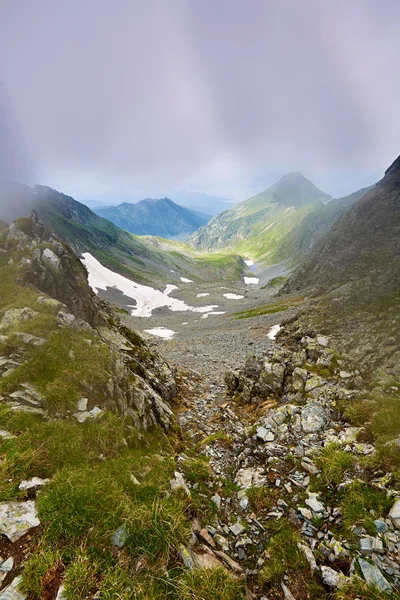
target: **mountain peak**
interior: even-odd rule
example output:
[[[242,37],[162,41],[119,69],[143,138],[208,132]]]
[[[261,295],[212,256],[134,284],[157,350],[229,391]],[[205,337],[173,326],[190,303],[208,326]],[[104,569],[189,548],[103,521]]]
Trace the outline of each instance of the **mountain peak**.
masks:
[[[302,173],[298,172],[291,172],[285,175],[275,184],[270,188],[273,194],[274,201],[291,206],[299,207],[314,203],[320,203],[324,204],[328,202],[332,199],[330,195],[320,190],[309,180],[302,174]]]

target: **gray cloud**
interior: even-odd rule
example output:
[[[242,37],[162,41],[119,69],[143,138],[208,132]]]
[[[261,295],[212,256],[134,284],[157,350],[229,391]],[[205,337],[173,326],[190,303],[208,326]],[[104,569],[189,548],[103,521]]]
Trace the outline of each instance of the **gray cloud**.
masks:
[[[349,192],[376,179],[399,152],[400,121],[397,116],[400,81],[396,76],[395,62],[400,46],[397,28],[400,12],[398,1],[339,0],[333,4],[325,0],[204,0],[195,3],[190,0],[70,0],[64,3],[45,0],[9,2],[0,0],[0,78],[10,98],[16,122],[15,136],[23,140],[37,180],[81,197],[150,196],[185,189],[219,194],[240,199],[264,187],[289,170],[299,170],[333,195]]]

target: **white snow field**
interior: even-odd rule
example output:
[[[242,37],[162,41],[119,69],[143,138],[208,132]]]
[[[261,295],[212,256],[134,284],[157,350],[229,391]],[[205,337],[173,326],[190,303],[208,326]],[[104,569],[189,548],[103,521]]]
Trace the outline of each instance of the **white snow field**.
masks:
[[[259,282],[259,278],[255,277],[246,277],[245,275],[244,280],[245,284],[249,285],[250,284],[258,284]]]
[[[164,327],[159,327],[144,331],[154,336],[160,337],[166,339],[171,339],[174,335],[176,332],[172,330],[168,329]]]
[[[278,324],[271,327],[267,335],[268,338],[272,340],[275,340],[277,334],[281,328],[282,327]]]
[[[243,261],[245,262],[244,263],[248,266],[252,266],[254,263],[251,259],[247,259]]]
[[[217,315],[225,314],[225,311],[215,311],[213,312],[209,312],[201,316],[203,317],[200,318],[204,319],[210,317],[208,316]]]
[[[185,283],[193,283],[193,281],[189,279],[182,277],[180,277],[180,280]]]
[[[210,295],[210,293],[198,293],[197,296],[197,298],[206,297]]]
[[[245,297],[242,295],[240,295],[232,293],[227,293],[222,295],[227,299],[236,300],[242,299]]]
[[[178,289],[176,285],[168,284],[164,291],[160,291],[152,288],[152,287],[139,284],[123,276],[116,273],[105,267],[89,253],[83,253],[82,261],[88,273],[88,277],[89,285],[97,295],[99,289],[104,290],[108,288],[116,288],[125,295],[135,300],[137,304],[132,307],[131,315],[139,317],[150,317],[154,309],[165,306],[174,312],[180,311],[185,312],[208,313],[213,311],[219,305],[212,305],[197,307],[188,306],[184,301],[174,298],[168,297],[172,290]]]

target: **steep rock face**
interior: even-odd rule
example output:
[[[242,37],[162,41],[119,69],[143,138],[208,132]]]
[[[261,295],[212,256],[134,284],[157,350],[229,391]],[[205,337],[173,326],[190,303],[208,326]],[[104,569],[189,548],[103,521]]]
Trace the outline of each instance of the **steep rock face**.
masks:
[[[81,356],[94,371],[98,366],[95,361],[100,361],[99,381],[94,380],[90,372],[81,376],[71,387],[77,397],[68,397],[72,410],[81,396],[87,397],[90,409],[111,410],[131,417],[136,427],[146,429],[156,425],[168,429],[172,422],[172,412],[167,403],[176,394],[176,385],[171,371],[166,363],[155,353],[150,351],[139,336],[121,324],[109,305],[99,300],[88,285],[86,271],[79,260],[67,245],[61,243],[54,233],[46,229],[35,213],[31,217],[19,219],[1,232],[0,244],[2,277],[7,285],[0,311],[1,342],[6,353],[3,370],[10,367],[11,382],[4,379],[4,389],[15,396],[5,396],[5,402],[14,402],[13,398],[24,398],[25,381],[19,382],[18,369],[30,375],[28,384],[37,385],[35,373],[29,365],[35,364],[35,352],[45,352],[50,343],[62,355],[62,351],[53,340],[65,345],[65,363],[71,363],[71,369],[75,369],[75,356]],[[58,398],[53,388],[63,384],[63,371],[67,377],[71,374],[62,370],[64,365],[54,364],[41,380],[40,411],[52,413],[51,398]],[[69,345],[72,336],[76,349],[88,347],[80,354]],[[46,398],[46,390],[50,390],[50,400]],[[65,343],[60,335],[65,330]],[[24,331],[28,323],[29,331]],[[35,334],[40,330],[41,337]]]
[[[169,238],[192,233],[209,221],[211,217],[180,206],[167,198],[161,199],[145,199],[135,204],[129,203],[123,203],[118,206],[102,207],[94,209],[95,213],[107,219],[118,226],[134,234],[159,236]]]

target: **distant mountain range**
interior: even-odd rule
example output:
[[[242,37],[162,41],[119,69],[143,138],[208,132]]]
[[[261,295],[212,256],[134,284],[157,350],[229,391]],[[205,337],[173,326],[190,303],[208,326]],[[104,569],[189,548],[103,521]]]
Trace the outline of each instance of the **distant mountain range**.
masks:
[[[212,220],[189,237],[188,242],[199,250],[211,251],[228,249],[249,257],[256,261],[272,264],[288,258],[296,261],[313,246],[314,242],[329,230],[338,218],[364,194],[369,188],[354,193],[347,197],[335,200],[328,194],[320,190],[298,171],[284,176],[275,184],[263,192],[252,197],[215,216]]]
[[[117,206],[98,207],[92,208],[96,214],[105,218],[121,228],[137,235],[150,235],[163,237],[169,239],[184,239],[209,221],[212,217],[181,206],[167,198],[159,199],[152,199],[148,198],[135,203],[125,202]]]
[[[0,227],[2,219],[7,222],[26,215],[30,210],[35,209],[46,226],[55,231],[60,238],[69,244],[77,255],[89,251],[104,265],[141,283],[158,284],[162,282],[181,282],[180,277],[184,276],[195,281],[232,280],[239,280],[243,267],[243,262],[238,256],[221,253],[204,257],[187,245],[170,240],[148,236],[137,236],[96,214],[85,205],[68,196],[49,187],[37,185],[33,188],[13,182],[0,182],[0,208]]]

